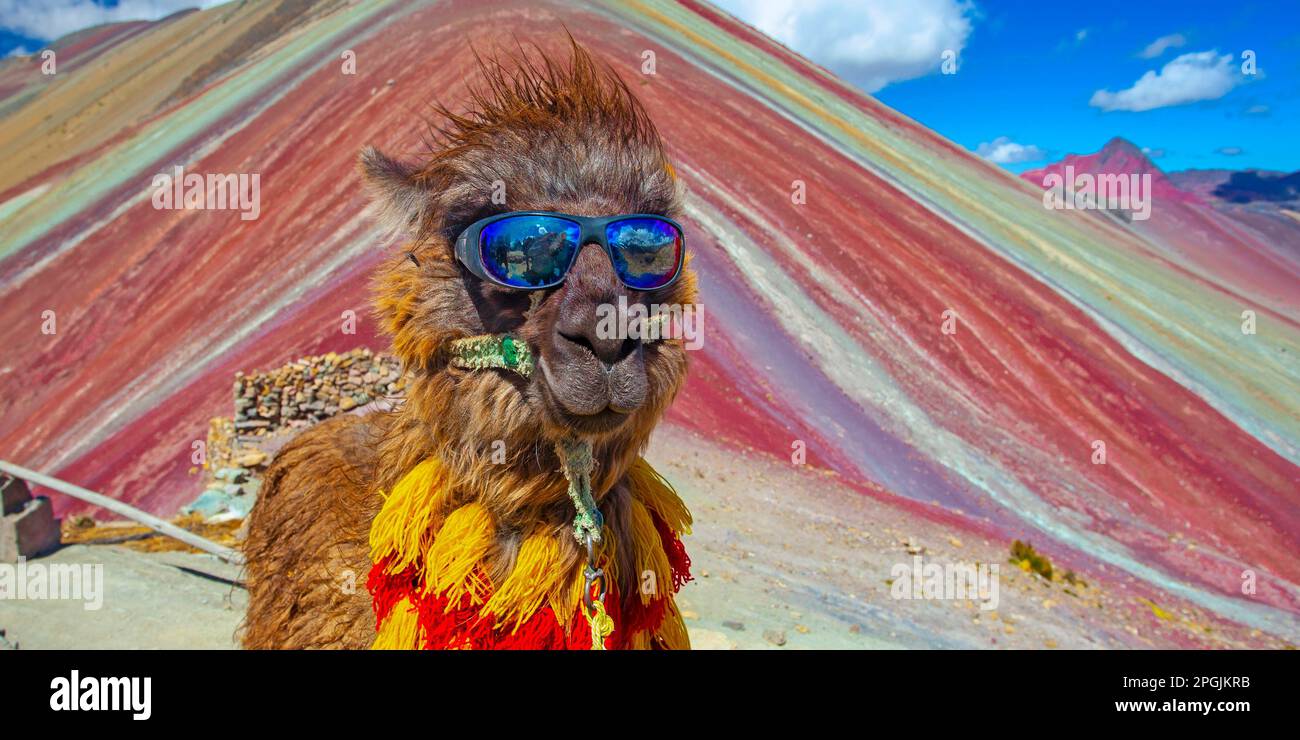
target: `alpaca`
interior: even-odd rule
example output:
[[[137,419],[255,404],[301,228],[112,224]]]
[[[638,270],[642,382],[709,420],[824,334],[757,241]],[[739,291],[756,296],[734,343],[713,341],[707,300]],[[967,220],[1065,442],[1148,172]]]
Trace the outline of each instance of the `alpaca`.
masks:
[[[596,243],[583,244],[563,283],[542,291],[512,290],[475,277],[457,261],[452,243],[469,224],[504,211],[548,211],[587,217],[632,214],[676,215],[681,208],[680,186],[649,115],[616,73],[571,40],[568,64],[526,53],[478,63],[486,85],[471,91],[471,112],[458,115],[439,107],[433,151],[422,163],[403,162],[366,147],[359,164],[384,220],[410,234],[408,247],[381,266],[375,282],[376,312],[409,376],[407,398],[391,411],[335,417],[299,434],[273,460],[250,518],[244,551],[250,600],[241,636],[246,648],[689,648],[689,642],[672,594],[691,576],[679,535],[689,532],[690,515],[670,487],[640,458],[653,429],[684,382],[687,362],[682,341],[611,338],[596,330],[598,307],[620,303],[694,305],[697,282],[687,263],[675,283],[652,292],[629,289],[616,275],[611,259]],[[492,363],[456,362],[466,339],[507,335],[538,369],[527,376]],[[574,443],[590,453],[588,540],[574,534],[576,489],[589,478],[565,452]]]

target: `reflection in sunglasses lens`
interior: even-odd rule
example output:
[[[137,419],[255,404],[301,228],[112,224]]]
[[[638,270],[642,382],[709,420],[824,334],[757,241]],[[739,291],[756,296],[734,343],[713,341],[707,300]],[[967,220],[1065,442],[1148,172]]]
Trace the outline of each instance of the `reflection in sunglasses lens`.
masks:
[[[484,267],[494,277],[509,285],[527,288],[550,286],[560,282],[571,263],[576,252],[580,231],[578,224],[560,218],[545,216],[518,216],[501,219],[483,227],[480,239]]]
[[[631,287],[642,289],[652,289],[664,286],[675,277],[681,263],[682,247],[682,237],[680,231],[668,221],[651,218],[630,218],[610,223],[606,228],[606,238],[612,249],[615,267],[621,279]]]

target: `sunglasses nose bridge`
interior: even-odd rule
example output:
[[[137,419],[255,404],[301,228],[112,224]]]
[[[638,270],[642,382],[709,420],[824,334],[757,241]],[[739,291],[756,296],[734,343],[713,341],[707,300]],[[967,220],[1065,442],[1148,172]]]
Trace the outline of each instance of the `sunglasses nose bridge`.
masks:
[[[598,228],[589,223],[579,225],[579,249],[584,248],[591,243],[600,246],[602,242],[602,234],[603,228]]]
[[[566,279],[570,279],[577,276],[592,289],[611,299],[626,293],[625,288],[617,273],[613,258],[598,238],[585,238],[580,245]]]

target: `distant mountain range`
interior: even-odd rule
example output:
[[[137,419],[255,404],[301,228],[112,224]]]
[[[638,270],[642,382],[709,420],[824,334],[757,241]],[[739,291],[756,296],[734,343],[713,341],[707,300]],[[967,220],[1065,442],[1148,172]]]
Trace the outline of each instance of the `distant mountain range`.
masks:
[[[1193,169],[1165,172],[1136,145],[1120,137],[1114,137],[1097,153],[1084,155],[1070,154],[1058,162],[1022,173],[1021,178],[1041,187],[1044,177],[1051,173],[1062,174],[1066,166],[1072,166],[1075,173],[1107,174],[1151,174],[1155,197],[1180,201],[1238,205],[1265,203],[1300,209],[1300,171],[1291,173],[1263,170]]]
[[[1242,204],[1256,202],[1285,203],[1294,206],[1300,198],[1300,171],[1288,174],[1268,172],[1256,170],[1226,172],[1227,177],[1217,183],[1211,192],[1212,196],[1226,202]],[[1174,173],[1171,177],[1177,185],[1182,178],[1174,176],[1194,175],[1195,171]],[[1189,177],[1189,185],[1196,181]]]

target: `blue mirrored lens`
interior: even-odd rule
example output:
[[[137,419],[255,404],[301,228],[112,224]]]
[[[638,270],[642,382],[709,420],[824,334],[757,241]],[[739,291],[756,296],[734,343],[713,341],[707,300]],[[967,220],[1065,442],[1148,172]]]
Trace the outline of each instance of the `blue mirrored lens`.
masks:
[[[606,239],[612,249],[615,268],[622,280],[631,287],[648,290],[664,286],[675,278],[682,261],[683,238],[676,226],[665,220],[650,218],[629,218],[610,223],[606,227]]]
[[[490,223],[481,230],[480,247],[484,267],[492,276],[506,284],[522,288],[548,287],[559,283],[572,263],[579,242],[580,228],[577,223],[554,217],[521,215],[509,217]]]

